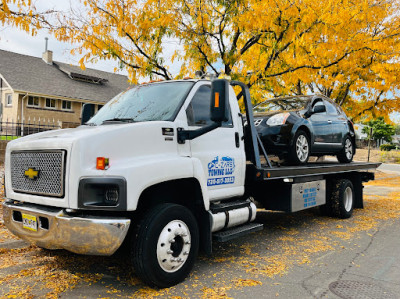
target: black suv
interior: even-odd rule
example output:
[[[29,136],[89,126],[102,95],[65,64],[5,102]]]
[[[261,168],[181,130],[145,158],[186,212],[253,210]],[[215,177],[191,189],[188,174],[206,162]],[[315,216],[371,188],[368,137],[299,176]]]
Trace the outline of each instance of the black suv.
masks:
[[[295,165],[307,163],[310,155],[316,156],[331,155],[336,155],[338,160],[343,163],[347,163],[351,162],[355,153],[355,134],[353,125],[341,108],[327,97],[320,95],[314,95],[310,96],[297,96],[269,99],[257,105],[253,108],[256,128],[264,146],[269,154],[273,154],[285,159]]]

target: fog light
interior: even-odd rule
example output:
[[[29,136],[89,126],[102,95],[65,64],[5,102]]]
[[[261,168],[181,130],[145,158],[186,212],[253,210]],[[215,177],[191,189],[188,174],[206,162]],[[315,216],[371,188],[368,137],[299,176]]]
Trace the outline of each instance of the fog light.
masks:
[[[118,190],[116,189],[107,189],[106,193],[105,194],[106,201],[114,203],[117,203],[118,201]]]

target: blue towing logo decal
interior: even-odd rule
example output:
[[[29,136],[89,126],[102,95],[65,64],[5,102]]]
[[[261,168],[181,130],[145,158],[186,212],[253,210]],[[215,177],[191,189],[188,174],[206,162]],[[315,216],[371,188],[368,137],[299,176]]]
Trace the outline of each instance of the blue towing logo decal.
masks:
[[[227,156],[222,157],[220,160],[218,155],[212,161],[208,163],[208,174],[209,178],[207,181],[207,186],[221,185],[226,184],[234,184],[235,177],[230,175],[234,174],[235,165],[234,158]]]
[[[304,206],[305,208],[309,207],[316,206],[317,202],[316,201],[317,192],[317,188],[313,187],[314,188],[310,188],[304,189],[303,198],[304,202]]]

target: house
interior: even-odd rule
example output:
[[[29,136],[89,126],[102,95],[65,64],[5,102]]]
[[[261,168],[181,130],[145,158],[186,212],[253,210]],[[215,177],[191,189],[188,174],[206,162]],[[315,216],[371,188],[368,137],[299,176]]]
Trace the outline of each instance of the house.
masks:
[[[400,145],[400,135],[398,134],[394,135],[392,137],[392,143],[398,145]]]
[[[19,132],[23,134],[26,130],[22,123],[42,121],[42,123],[54,121],[62,128],[78,126],[80,123],[81,110],[84,103],[95,103],[95,112],[109,100],[122,91],[130,87],[127,76],[87,68],[83,70],[79,67],[52,60],[52,51],[46,50],[41,58],[23,55],[8,51],[0,50],[0,86],[1,116],[3,123],[12,121],[21,123]]]
[[[355,125],[354,123],[354,128],[357,140],[364,140],[368,138],[367,134],[363,132],[365,125],[364,125],[360,123],[356,123]]]

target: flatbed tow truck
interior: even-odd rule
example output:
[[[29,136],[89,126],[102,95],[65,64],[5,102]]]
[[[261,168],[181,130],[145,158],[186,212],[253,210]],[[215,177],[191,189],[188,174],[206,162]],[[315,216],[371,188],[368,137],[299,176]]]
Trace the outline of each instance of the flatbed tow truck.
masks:
[[[78,128],[35,134],[11,142],[7,145],[5,164],[5,182],[6,200],[3,204],[4,220],[8,229],[16,235],[43,248],[68,250],[79,254],[112,255],[123,243],[129,246],[130,260],[138,276],[151,286],[168,287],[183,281],[190,272],[200,249],[212,254],[212,241],[223,242],[262,229],[263,225],[255,222],[257,207],[275,211],[294,212],[319,206],[323,213],[340,218],[350,217],[354,208],[363,208],[363,182],[373,180],[378,163],[309,163],[303,166],[274,166],[270,161],[255,128],[249,89],[245,84],[236,81],[195,79],[153,83],[139,86],[123,93],[112,100],[88,121],[94,106],[84,105],[82,116],[83,125]],[[243,97],[246,117],[240,111],[238,102]],[[234,86],[242,90],[237,96],[234,91]]]

